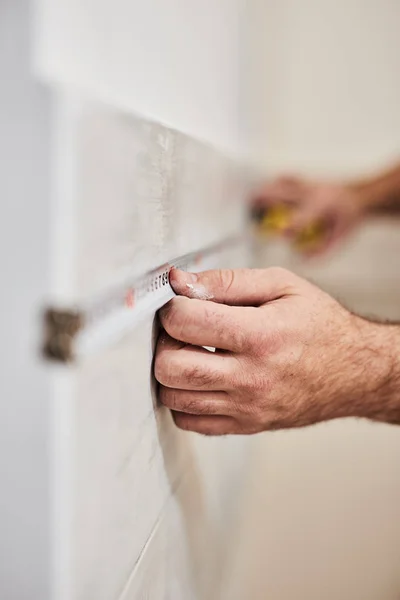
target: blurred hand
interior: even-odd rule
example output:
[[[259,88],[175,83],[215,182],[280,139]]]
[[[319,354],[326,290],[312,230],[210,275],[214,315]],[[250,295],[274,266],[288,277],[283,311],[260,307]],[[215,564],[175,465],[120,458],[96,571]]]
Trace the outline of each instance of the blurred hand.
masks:
[[[260,190],[255,199],[256,205],[268,207],[283,203],[291,206],[293,210],[291,221],[285,233],[291,239],[296,240],[305,229],[318,223],[323,227],[324,234],[315,246],[304,250],[306,254],[321,254],[331,248],[345,237],[361,220],[366,210],[359,192],[349,186],[329,182],[309,181],[301,178],[284,176],[268,183]]]
[[[298,427],[333,418],[357,414],[357,409],[364,404],[368,390],[380,384],[368,362],[376,356],[373,328],[377,326],[350,313],[328,295],[310,283],[281,268],[262,270],[216,270],[194,275],[175,270],[171,271],[171,284],[179,295],[160,310],[160,319],[164,330],[159,339],[155,361],[155,375],[160,385],[159,400],[172,410],[175,422],[180,428],[210,435],[254,433],[272,429]],[[201,346],[217,347],[215,354]]]

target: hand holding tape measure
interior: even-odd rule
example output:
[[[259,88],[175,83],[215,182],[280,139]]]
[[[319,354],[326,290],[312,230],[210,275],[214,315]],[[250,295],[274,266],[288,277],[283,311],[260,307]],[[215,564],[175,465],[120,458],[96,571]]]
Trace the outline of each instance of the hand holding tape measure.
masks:
[[[256,195],[252,209],[252,218],[256,226],[257,233],[261,236],[284,235],[290,239],[295,249],[306,255],[322,254],[354,228],[361,219],[365,209],[356,188],[336,183],[318,182],[305,180],[297,177],[281,177],[263,186]]]
[[[252,216],[257,228],[257,232],[262,235],[268,236],[276,234],[290,234],[290,229],[292,218],[295,212],[295,207],[281,203],[274,206],[266,207],[260,207],[253,209]],[[317,250],[319,246],[323,243],[324,233],[324,223],[316,221],[310,223],[297,233],[293,240],[293,246],[300,251],[308,251]]]

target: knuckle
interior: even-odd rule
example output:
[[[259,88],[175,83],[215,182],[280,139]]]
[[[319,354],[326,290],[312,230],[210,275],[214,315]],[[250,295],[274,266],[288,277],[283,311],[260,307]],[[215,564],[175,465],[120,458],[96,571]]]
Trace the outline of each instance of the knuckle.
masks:
[[[263,409],[265,404],[270,404],[270,397],[271,393],[274,389],[275,383],[272,378],[273,377],[265,377],[263,381]]]
[[[185,403],[185,410],[190,413],[194,414],[203,415],[212,415],[216,412],[212,403],[202,401],[198,399],[188,399]]]
[[[168,388],[180,387],[182,385],[189,385],[199,389],[207,388],[222,381],[223,377],[219,372],[203,365],[183,365],[175,351],[160,351],[156,357],[154,367],[154,374],[157,381],[164,386]]]
[[[271,277],[275,281],[277,286],[281,289],[283,295],[292,293],[296,290],[301,289],[304,285],[304,280],[289,270],[282,267],[276,266],[278,267],[271,267],[266,270],[267,277]]]
[[[164,328],[169,335],[174,338],[179,338],[187,325],[188,317],[186,308],[187,304],[187,299],[183,297],[176,297],[170,301],[160,314],[161,314],[161,322]]]
[[[168,389],[163,387],[160,391],[160,400],[165,406],[174,411],[197,415],[211,415],[216,413],[213,403],[207,402],[198,398],[193,398],[190,393],[184,391]]]
[[[221,344],[227,344],[234,347],[237,352],[244,350],[248,345],[249,330],[232,312],[232,307],[226,306],[217,311],[211,303],[203,308],[202,325],[203,330],[212,331]]]
[[[265,418],[265,410],[261,403],[253,401],[248,403],[245,410],[243,413],[246,423],[251,425],[258,426],[264,422]]]
[[[230,332],[230,339],[232,340],[232,344],[235,348],[236,352],[241,353],[252,349],[255,343],[252,335],[247,334],[242,328],[238,328],[235,330]]]
[[[271,411],[271,393],[267,383],[258,381],[254,384],[247,385],[241,389],[241,400],[238,411],[244,423],[250,426],[260,427],[262,429]]]
[[[203,327],[209,328],[210,327],[215,328],[216,326],[219,327],[221,326],[221,322],[222,320],[221,315],[216,314],[214,306],[212,304],[208,304],[203,307],[202,322]]]
[[[237,336],[236,343],[241,346],[243,351],[248,350],[251,355],[257,356],[262,355],[267,342],[267,338],[266,333],[261,326],[257,317],[249,326],[246,331],[242,331],[238,328],[236,334]]]
[[[264,375],[258,367],[244,365],[239,378],[238,387],[254,405],[257,401],[258,397],[266,391],[266,379]]]
[[[285,338],[285,328],[279,324],[277,324],[270,331],[262,332],[253,339],[253,356],[264,360],[266,356],[271,359],[277,356],[280,352],[284,344]]]
[[[171,409],[178,409],[178,405],[176,392],[175,391],[165,387],[161,387],[159,391],[159,399],[162,404]]]
[[[264,390],[264,380],[263,376],[254,374],[251,378],[246,379],[246,381],[244,385],[245,389],[253,395],[258,394]]]
[[[276,266],[275,267],[271,267],[267,269],[266,270],[266,274],[272,277],[278,281],[283,283],[287,282],[291,282],[293,278],[293,274],[288,270],[282,267]]]
[[[236,276],[235,271],[234,269],[220,269],[218,272],[218,282],[220,287],[226,292],[228,292],[234,284]]]
[[[217,372],[203,366],[194,365],[186,367],[183,374],[186,380],[191,382],[197,387],[203,387],[208,386],[219,381],[220,377]]]

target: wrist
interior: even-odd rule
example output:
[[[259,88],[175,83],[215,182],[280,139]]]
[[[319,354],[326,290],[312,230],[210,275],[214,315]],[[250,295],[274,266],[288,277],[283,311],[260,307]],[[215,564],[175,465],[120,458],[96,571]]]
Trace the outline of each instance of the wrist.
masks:
[[[361,367],[353,397],[353,404],[349,407],[351,416],[393,423],[400,423],[400,327],[396,325],[389,325],[369,321],[356,316],[356,324],[359,334],[358,362]]]
[[[382,200],[379,188],[372,180],[361,180],[360,181],[349,183],[347,186],[349,190],[354,194],[355,201],[363,212],[368,212],[378,205],[382,203]]]

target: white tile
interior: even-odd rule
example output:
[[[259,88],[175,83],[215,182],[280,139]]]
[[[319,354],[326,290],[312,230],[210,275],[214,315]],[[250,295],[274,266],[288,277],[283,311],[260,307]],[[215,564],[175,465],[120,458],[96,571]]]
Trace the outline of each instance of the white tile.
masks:
[[[71,265],[63,268],[72,270],[75,292],[75,296],[87,298],[94,294],[188,252],[205,248],[228,237],[242,232],[244,219],[243,182],[235,162],[209,145],[157,124],[122,113],[100,104],[72,95],[64,99],[64,111],[59,112],[58,129],[67,133],[57,138],[60,149],[59,169],[61,181],[58,186],[61,196],[70,188],[70,197],[62,201],[70,206],[68,212],[64,206],[62,213],[64,217],[58,228],[65,231],[67,221],[65,215],[71,219],[71,237],[63,243],[69,247]]]
[[[140,555],[162,510],[188,461],[187,441],[173,425],[170,417],[165,409],[156,410],[151,379],[151,340],[152,318],[135,330],[133,334],[117,346],[82,365],[77,374],[77,396],[71,400],[75,405],[75,474],[73,496],[74,527],[73,532],[73,561],[71,577],[75,580],[75,598],[81,600],[93,597],[106,600],[121,590]]]

